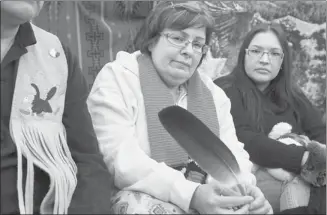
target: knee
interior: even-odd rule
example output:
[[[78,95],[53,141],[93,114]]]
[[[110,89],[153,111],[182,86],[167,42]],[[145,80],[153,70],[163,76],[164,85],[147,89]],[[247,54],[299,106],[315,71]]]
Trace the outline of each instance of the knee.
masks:
[[[294,179],[288,182],[285,182],[283,188],[283,189],[287,189],[296,191],[297,190],[301,190],[310,191],[310,186],[311,188],[310,184],[305,181],[299,177],[297,176],[298,177],[294,177]]]

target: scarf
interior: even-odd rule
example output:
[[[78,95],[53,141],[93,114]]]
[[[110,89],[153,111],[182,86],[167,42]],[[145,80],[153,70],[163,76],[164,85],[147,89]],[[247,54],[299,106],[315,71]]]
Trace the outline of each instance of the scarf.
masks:
[[[151,157],[158,162],[163,162],[172,167],[186,164],[190,161],[188,155],[186,152],[172,137],[165,129],[160,122],[158,114],[163,108],[174,105],[173,98],[169,89],[159,76],[154,66],[150,56],[142,54],[138,58],[140,81],[144,102],[147,121],[148,136],[150,144],[151,153]],[[187,86],[187,109],[209,127],[213,133],[219,136],[219,128],[216,110],[212,95],[211,93],[200,78],[198,73],[196,70],[188,81]]]

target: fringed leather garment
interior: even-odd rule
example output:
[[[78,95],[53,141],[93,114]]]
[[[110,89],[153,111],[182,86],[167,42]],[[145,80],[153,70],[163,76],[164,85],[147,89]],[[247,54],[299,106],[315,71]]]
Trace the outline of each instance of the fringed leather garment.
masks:
[[[34,166],[38,167],[48,174],[50,181],[49,189],[41,204],[40,211],[41,214],[66,214],[77,183],[77,167],[73,160],[69,149],[67,145],[65,128],[62,123],[68,74],[68,69],[66,57],[59,39],[55,36],[33,25],[32,24],[37,43],[31,46],[27,47],[28,52],[20,58],[18,69],[11,112],[10,127],[10,133],[17,148],[18,165],[17,170],[17,186],[20,214],[33,214],[33,204],[34,182],[37,183],[37,178],[34,178]],[[25,189],[23,189],[23,170],[22,159],[23,155],[27,161],[27,171]]]

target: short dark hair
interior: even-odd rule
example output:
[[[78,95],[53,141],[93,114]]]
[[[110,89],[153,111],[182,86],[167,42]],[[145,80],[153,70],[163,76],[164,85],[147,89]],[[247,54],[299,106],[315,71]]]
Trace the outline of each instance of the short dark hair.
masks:
[[[211,14],[208,8],[204,3],[197,1],[180,1],[176,2],[172,1],[160,1],[153,9],[150,13],[145,20],[134,41],[135,47],[143,53],[150,54],[148,47],[156,42],[157,42],[161,32],[166,28],[177,30],[185,29],[191,27],[205,27],[206,31],[206,44],[209,44],[213,30],[214,26],[214,19]]]

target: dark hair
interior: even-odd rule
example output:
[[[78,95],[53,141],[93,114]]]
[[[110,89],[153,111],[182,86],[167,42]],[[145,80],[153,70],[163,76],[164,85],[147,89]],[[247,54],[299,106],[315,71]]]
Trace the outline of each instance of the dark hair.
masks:
[[[241,92],[244,105],[250,113],[250,117],[256,124],[259,130],[263,131],[262,125],[263,116],[263,112],[266,111],[282,112],[288,108],[293,108],[296,117],[299,122],[300,119],[296,108],[297,101],[302,100],[302,96],[304,96],[296,85],[291,82],[292,63],[290,50],[286,35],[280,24],[274,23],[264,23],[255,26],[246,36],[239,51],[237,64],[231,73],[225,77],[215,81],[217,83],[223,88],[228,88],[234,81],[238,88],[242,88]],[[268,99],[277,106],[273,110],[263,107],[261,92],[257,89],[254,83],[247,75],[244,67],[246,50],[254,37],[254,36],[262,32],[271,32],[275,34],[281,44],[284,54],[282,65],[278,74],[271,82],[264,93]]]
[[[166,28],[177,30],[185,29],[191,27],[206,27],[206,44],[209,44],[213,30],[214,24],[214,20],[209,11],[207,7],[204,3],[196,1],[189,1],[185,2],[181,1],[176,2],[170,1],[160,1],[153,9],[150,13],[145,20],[134,41],[135,47],[143,53],[150,54],[148,47],[158,41],[161,32]]]

